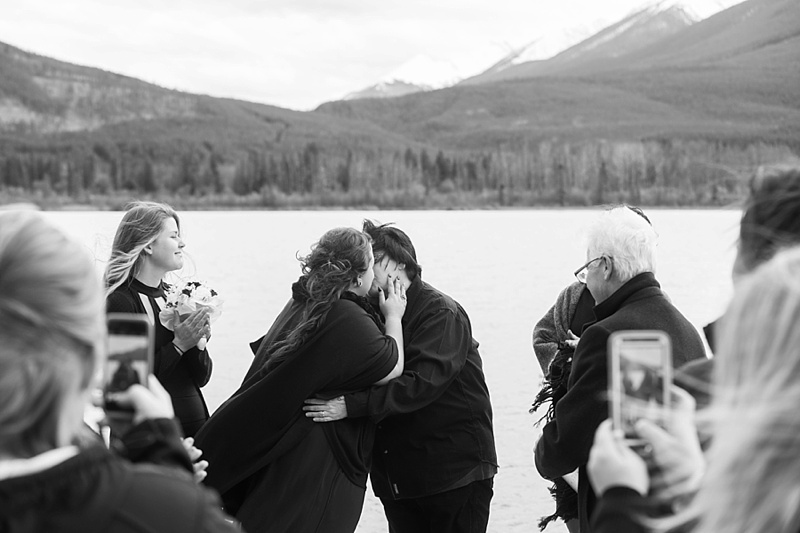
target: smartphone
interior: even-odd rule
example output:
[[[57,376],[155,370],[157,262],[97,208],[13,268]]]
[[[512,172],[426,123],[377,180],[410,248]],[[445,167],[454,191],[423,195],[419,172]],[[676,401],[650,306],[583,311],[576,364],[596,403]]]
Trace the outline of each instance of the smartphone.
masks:
[[[612,333],[608,339],[610,412],[615,433],[623,437],[630,446],[634,447],[644,445],[644,441],[638,438],[633,426],[638,419],[645,418],[665,427],[670,411],[670,401],[672,378],[672,354],[670,337],[665,332],[656,330],[626,330]]]
[[[154,328],[145,314],[109,313],[107,317],[107,358],[103,373],[102,392],[106,416],[113,419],[123,419],[132,418],[133,409],[119,404],[112,399],[113,393],[126,390],[133,384],[147,385],[148,376],[152,370],[154,354]]]

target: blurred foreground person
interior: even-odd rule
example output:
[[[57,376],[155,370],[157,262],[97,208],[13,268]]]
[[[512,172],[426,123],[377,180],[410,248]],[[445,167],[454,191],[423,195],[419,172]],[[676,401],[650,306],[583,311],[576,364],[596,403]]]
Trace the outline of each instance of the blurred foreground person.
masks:
[[[102,289],[87,251],[47,223],[40,214],[30,211],[0,211],[0,531],[12,533],[46,532],[81,533],[89,531],[116,532],[222,532],[235,530],[220,510],[218,496],[193,482],[191,462],[181,442],[168,394],[151,375],[150,390],[139,384],[116,396],[117,402],[134,407],[134,427],[123,438],[123,451],[131,460],[155,462],[166,466],[136,465],[109,452],[98,439],[82,439],[84,413],[96,375],[105,358],[105,318]]]
[[[608,414],[606,395],[608,384],[608,366],[607,343],[611,333],[621,330],[662,330],[670,336],[673,350],[673,366],[678,366],[705,355],[703,343],[696,329],[665,296],[655,276],[655,258],[657,235],[647,220],[633,208],[623,205],[606,210],[598,216],[588,235],[586,263],[574,273],[580,282],[584,282],[596,302],[594,309],[596,320],[584,326],[574,354],[566,392],[556,405],[554,416],[545,426],[535,449],[535,464],[542,477],[552,480],[579,469],[578,496],[578,515],[581,533],[590,532],[589,521],[596,500],[586,474],[586,466],[595,431]]]
[[[750,184],[750,194],[745,203],[742,215],[736,257],[733,267],[732,277],[735,286],[739,279],[769,259],[781,248],[800,243],[800,168],[766,167],[759,170],[752,178]],[[710,399],[710,385],[714,359],[709,359],[689,363],[676,374],[675,381],[695,395],[699,408],[707,405]],[[717,322],[714,322],[703,328],[712,351],[716,351],[717,337]]]
[[[719,324],[717,362],[714,367],[711,406],[700,418],[708,423],[712,439],[706,454],[706,471],[689,506],[670,519],[656,521],[643,518],[644,498],[650,478],[643,460],[620,443],[607,438],[597,439],[592,454],[618,456],[613,470],[597,461],[606,490],[593,520],[595,531],[620,533],[675,530],[697,533],[795,533],[800,530],[800,508],[798,502],[800,471],[800,418],[797,413],[800,400],[800,246],[780,252],[748,276],[740,279],[731,305]],[[686,468],[686,463],[663,461],[655,453],[657,471],[667,473]],[[680,442],[671,449],[680,453]],[[597,473],[593,467],[589,474],[594,477]]]

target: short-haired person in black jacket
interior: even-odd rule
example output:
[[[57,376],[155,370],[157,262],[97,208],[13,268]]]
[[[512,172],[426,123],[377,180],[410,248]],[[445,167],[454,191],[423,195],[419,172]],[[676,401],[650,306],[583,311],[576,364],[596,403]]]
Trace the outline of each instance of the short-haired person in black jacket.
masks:
[[[545,479],[555,479],[579,468],[578,499],[578,515],[581,533],[590,532],[589,520],[596,498],[588,482],[586,467],[596,428],[608,415],[606,395],[608,379],[607,342],[611,333],[620,330],[663,330],[671,337],[674,367],[705,355],[705,348],[696,329],[665,296],[655,278],[655,252],[657,235],[647,220],[635,210],[623,205],[605,210],[589,230],[586,263],[575,273],[578,280],[585,282],[596,303],[594,310],[596,321],[585,324],[574,354],[566,392],[556,405],[554,418],[544,426],[542,435],[535,448],[535,465]]]
[[[350,417],[367,417],[378,424],[371,475],[374,492],[382,500],[391,533],[482,533],[486,531],[497,463],[492,424],[492,410],[477,343],[473,338],[469,318],[457,302],[423,281],[413,244],[404,232],[390,225],[377,225],[365,220],[363,230],[372,237],[375,257],[375,279],[372,294],[387,281],[387,275],[398,276],[407,288],[407,309],[402,321],[405,347],[405,371],[386,385],[347,395],[340,401],[308,401],[307,416],[321,422]]]
[[[193,481],[191,461],[181,442],[169,395],[154,377],[150,376],[149,389],[137,383],[118,395],[116,401],[134,408],[134,426],[122,438],[121,456],[110,452],[99,439],[84,439],[83,416],[97,372],[104,362],[105,318],[102,289],[95,273],[94,262],[82,245],[68,238],[34,211],[0,211],[0,530],[4,533],[56,532],[61,533],[202,533],[238,531],[222,512],[218,495]]]

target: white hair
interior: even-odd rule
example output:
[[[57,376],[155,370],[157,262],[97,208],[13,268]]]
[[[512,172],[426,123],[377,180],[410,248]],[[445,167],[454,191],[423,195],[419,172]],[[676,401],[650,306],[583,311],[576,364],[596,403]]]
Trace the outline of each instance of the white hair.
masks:
[[[657,234],[645,217],[626,205],[611,207],[602,213],[587,230],[587,248],[590,260],[603,255],[612,259],[617,278],[624,283],[642,272],[655,272],[656,264],[656,256]]]

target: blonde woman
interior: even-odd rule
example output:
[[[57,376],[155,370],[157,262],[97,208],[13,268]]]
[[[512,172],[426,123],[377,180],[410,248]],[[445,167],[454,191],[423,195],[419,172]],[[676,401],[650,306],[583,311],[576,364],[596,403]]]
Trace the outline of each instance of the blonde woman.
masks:
[[[34,211],[9,211],[0,213],[0,531],[14,533],[37,531],[81,532],[85,531],[122,532],[227,532],[236,530],[219,510],[218,496],[194,483],[190,461],[180,441],[168,395],[152,376],[148,388],[136,384],[117,399],[134,407],[136,425],[121,439],[128,457],[167,463],[171,468],[136,465],[112,453],[96,440],[77,445],[83,429],[83,415],[97,370],[104,361],[105,320],[102,289],[95,276],[93,261],[81,245],[69,239]]]
[[[201,389],[209,381],[212,371],[212,361],[206,349],[201,350],[196,346],[202,337],[211,337],[208,309],[202,308],[182,320],[176,315],[174,331],[163,326],[159,319],[159,312],[164,306],[165,291],[169,286],[163,281],[167,273],[181,269],[184,263],[183,250],[185,246],[181,236],[180,220],[176,212],[168,205],[150,202],[137,202],[130,205],[123,217],[115,234],[111,255],[105,274],[107,289],[107,311],[146,314],[155,327],[156,343],[154,373],[171,395],[176,415],[181,423],[184,435],[191,437],[210,416]]]

